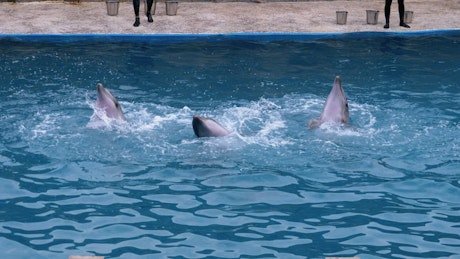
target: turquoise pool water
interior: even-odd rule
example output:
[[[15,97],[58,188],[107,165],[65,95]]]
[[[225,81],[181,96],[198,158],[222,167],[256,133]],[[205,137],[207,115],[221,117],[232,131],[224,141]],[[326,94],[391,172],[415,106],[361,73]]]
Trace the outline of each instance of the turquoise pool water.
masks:
[[[460,32],[452,31],[405,34],[361,33],[355,34],[229,35],[179,36],[3,35],[0,40],[0,128],[0,250],[3,258],[66,258],[70,255],[101,255],[107,258],[321,258],[329,256],[357,256],[364,258],[460,258]],[[326,126],[316,130],[307,130],[308,121],[319,116],[336,74],[340,75],[349,103],[352,128]],[[87,127],[96,97],[96,85],[100,81],[121,101],[128,123],[114,123],[98,129]],[[223,138],[195,138],[191,123],[194,114],[213,117],[233,133]]]

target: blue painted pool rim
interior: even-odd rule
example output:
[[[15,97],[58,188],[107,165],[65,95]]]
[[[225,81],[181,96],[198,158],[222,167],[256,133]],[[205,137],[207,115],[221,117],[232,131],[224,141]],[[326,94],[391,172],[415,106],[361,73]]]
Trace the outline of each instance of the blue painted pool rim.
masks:
[[[300,41],[312,41],[326,39],[343,39],[385,37],[409,37],[432,36],[460,36],[460,29],[449,29],[447,30],[431,30],[403,32],[353,32],[313,33],[239,33],[217,34],[0,34],[0,40],[24,41],[31,42],[76,42],[80,41],[105,42],[121,42],[172,43],[205,41],[209,42],[216,41],[243,40],[266,41],[279,41],[283,40]]]

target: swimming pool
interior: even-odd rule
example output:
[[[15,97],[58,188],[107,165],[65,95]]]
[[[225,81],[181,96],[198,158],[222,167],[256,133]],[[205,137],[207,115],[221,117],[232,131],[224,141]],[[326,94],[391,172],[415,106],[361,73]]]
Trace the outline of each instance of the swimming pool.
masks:
[[[1,109],[0,180],[0,249],[5,258],[66,258],[70,255],[102,255],[108,258],[323,258],[327,256],[359,256],[363,258],[443,258],[460,256],[460,108],[460,32],[455,31],[411,34],[359,33],[355,34],[229,35],[180,36],[8,35],[0,38],[0,105]],[[336,75],[340,75],[349,103],[352,127],[325,127],[315,130],[307,130],[308,121],[319,116]],[[87,127],[96,97],[96,85],[100,81],[120,100],[128,122],[97,129]],[[233,133],[222,138],[195,138],[191,123],[194,114],[213,117]]]

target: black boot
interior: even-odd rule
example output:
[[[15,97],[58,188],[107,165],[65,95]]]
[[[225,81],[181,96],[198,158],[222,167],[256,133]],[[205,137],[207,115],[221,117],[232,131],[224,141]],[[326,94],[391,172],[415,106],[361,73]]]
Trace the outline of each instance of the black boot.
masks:
[[[147,13],[148,22],[151,23],[153,22],[153,19],[151,13]]]
[[[407,24],[403,22],[400,22],[400,26],[407,28],[409,28],[411,27]]]
[[[133,25],[134,27],[138,27],[140,25],[140,21],[139,17],[136,17],[135,21]]]

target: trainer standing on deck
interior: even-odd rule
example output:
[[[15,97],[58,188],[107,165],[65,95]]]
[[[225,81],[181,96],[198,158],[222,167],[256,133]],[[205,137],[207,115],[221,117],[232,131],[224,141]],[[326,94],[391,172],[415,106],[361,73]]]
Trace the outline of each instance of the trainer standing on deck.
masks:
[[[410,26],[405,23],[404,20],[404,15],[405,11],[404,0],[398,0],[398,6],[400,21],[400,26],[407,28],[410,28]],[[385,0],[385,14],[386,24],[385,22],[384,28],[387,29],[389,28],[389,22],[390,12],[392,1],[393,0]]]
[[[140,4],[140,0],[133,0],[133,4],[135,16],[135,22],[133,25],[134,27],[138,27],[140,25],[139,10]],[[153,22],[153,19],[151,14],[151,10],[153,3],[154,0],[147,0],[147,14],[148,22],[151,23]]]

